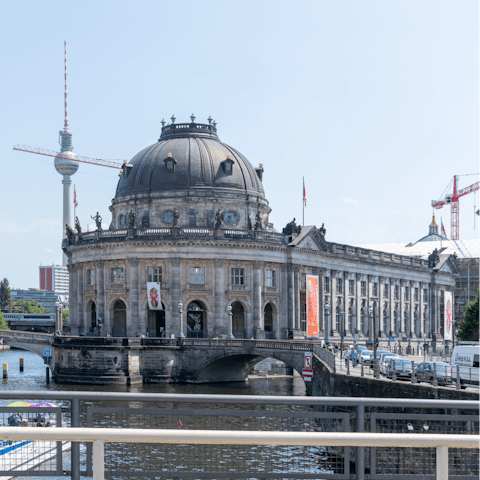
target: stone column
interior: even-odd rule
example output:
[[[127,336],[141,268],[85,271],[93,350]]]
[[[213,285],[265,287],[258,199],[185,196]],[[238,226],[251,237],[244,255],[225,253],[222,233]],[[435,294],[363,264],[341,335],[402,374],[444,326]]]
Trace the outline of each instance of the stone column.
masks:
[[[425,332],[424,317],[424,306],[423,293],[426,286],[426,284],[422,282],[419,284],[420,294],[420,338],[424,339],[423,338]]]
[[[255,338],[264,338],[264,322],[262,308],[262,272],[263,262],[259,262],[255,261],[257,262],[253,262],[253,326],[255,334]]]
[[[410,281],[410,324],[409,335],[412,339],[413,338],[415,337],[414,324],[414,293],[415,283],[412,281]]]
[[[282,264],[280,270],[281,277],[279,285],[280,289],[280,310],[278,313],[277,318],[279,319],[279,323],[278,330],[276,334],[276,338],[288,338],[288,333],[289,325],[288,321],[289,317],[288,314],[289,310],[288,293],[288,272],[287,265]]]
[[[295,316],[295,324],[296,336],[300,336],[301,332],[300,324],[301,312],[300,289],[300,269],[299,265],[294,265],[295,275],[295,297],[296,301]]]
[[[361,291],[361,281],[362,275],[356,272],[355,277],[355,287],[356,309],[356,326],[358,333],[362,335],[363,337],[363,332],[361,329],[361,295],[360,297]]]
[[[339,271],[331,270],[330,279],[331,302],[330,317],[331,323],[330,328],[331,326],[331,332],[333,332],[332,336],[338,336],[338,330],[336,324],[336,318],[337,320],[336,313],[337,304],[336,285],[336,276]]]
[[[78,322],[80,329],[79,333],[86,334],[88,331],[86,323],[85,309],[83,292],[84,288],[84,271],[83,264],[81,263],[77,265],[77,273],[78,277],[77,282],[77,313],[79,322]]]
[[[212,319],[208,318],[208,323],[215,321],[213,328],[207,328],[210,337],[228,333],[228,329],[225,300],[225,280],[224,259],[214,259],[214,266],[213,284],[214,298],[214,310]]]
[[[170,257],[170,313],[171,322],[168,333],[176,335],[180,332],[180,315],[178,312],[178,305],[181,300],[183,304],[182,294],[183,292],[182,282],[181,259],[178,257]],[[186,323],[186,312],[183,316],[183,331],[185,335],[187,334]],[[187,305],[182,305],[185,313],[186,311]]]
[[[405,282],[404,280],[400,280],[400,331],[401,333],[406,335],[406,321],[404,312],[405,308]]]
[[[368,329],[368,336],[373,342],[374,338],[373,327],[373,317],[370,317],[369,310],[371,303],[370,292],[371,292],[373,276],[372,275],[368,275],[367,286],[367,307]]]
[[[69,273],[69,304],[72,304],[69,310],[69,320],[71,327],[73,335],[77,335],[80,331],[81,327],[81,319],[78,317],[75,306],[76,304],[73,300],[75,297],[76,290],[75,289],[75,266],[71,262],[71,256],[70,256],[66,265]],[[55,324],[56,326],[58,321],[57,320]]]
[[[319,287],[318,290],[318,306],[319,310],[318,314],[319,322],[319,336],[324,336],[326,331],[325,324],[324,298],[323,285],[324,280],[325,276],[325,269],[321,268],[315,268],[313,274],[318,276]]]
[[[95,275],[97,295],[96,301],[97,323],[103,323],[102,333],[105,337],[107,333],[111,333],[111,326],[106,324],[109,322],[109,318],[107,317],[107,313],[105,281],[105,262],[102,260],[94,260],[95,270]]]
[[[393,335],[396,336],[395,329],[395,308],[394,287],[394,279],[390,279],[389,287],[390,291],[389,293],[390,299],[390,314],[389,331],[389,335]]]
[[[288,327],[290,331],[293,335],[293,331],[295,328],[295,312],[296,308],[295,287],[295,277],[294,266],[291,264],[287,264],[287,275],[288,297]]]
[[[127,336],[135,336],[135,334],[146,334],[146,321],[141,322],[140,315],[141,308],[140,307],[140,299],[141,295],[140,290],[139,265],[139,259],[135,257],[133,258],[128,258],[129,266],[129,280],[127,286],[127,291],[129,288],[130,294],[130,310],[126,313],[130,315],[129,323],[127,321]]]
[[[379,285],[378,283],[379,291],[379,316],[380,318],[378,323],[378,327],[379,337],[383,337],[384,335],[384,297],[383,299],[384,289],[385,277],[379,277]]]
[[[349,276],[348,272],[343,272],[343,299],[344,309],[343,307],[344,315],[343,319],[344,329],[344,335],[346,338],[347,333],[351,333],[349,325],[349,303],[348,290]]]

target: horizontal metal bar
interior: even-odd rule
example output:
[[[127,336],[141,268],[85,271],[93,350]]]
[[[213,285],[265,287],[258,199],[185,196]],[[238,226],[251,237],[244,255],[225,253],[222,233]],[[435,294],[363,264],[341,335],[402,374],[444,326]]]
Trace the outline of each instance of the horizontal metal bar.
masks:
[[[479,422],[480,420],[479,415],[451,415],[421,414],[410,414],[406,413],[402,414],[390,413],[371,413],[369,418],[384,419],[392,419],[399,420],[403,419],[408,420],[427,420],[456,422],[467,421],[475,421]]]
[[[37,477],[42,476],[57,477],[57,470],[48,470],[34,471],[30,470],[26,471],[20,470],[7,470],[9,471],[0,470],[0,478],[5,476],[11,478],[16,478],[26,476]],[[64,471],[64,475],[70,475],[70,472]],[[12,477],[12,474],[15,474],[15,477]]]
[[[479,448],[480,435],[427,434],[421,435],[416,434],[332,432],[260,432],[256,431],[204,430],[134,429],[100,428],[45,428],[25,427],[21,428],[11,427],[3,427],[0,431],[0,440],[11,440],[91,442],[97,440],[114,443],[152,443],[173,444],[178,443],[211,445],[215,444],[248,445],[293,445],[316,446],[356,446],[387,447],[391,446],[404,447],[433,447],[446,445],[455,448]]]
[[[192,409],[167,409],[145,408],[123,408],[101,407],[88,407],[92,414],[121,414],[144,415],[203,416],[223,416],[246,417],[290,418],[320,418],[347,419],[351,417],[351,413],[331,412],[298,412],[282,411],[260,410],[226,410]]]
[[[296,479],[319,479],[328,478],[334,480],[346,480],[351,479],[349,475],[322,473],[301,473],[281,472],[275,473],[253,472],[240,473],[228,472],[223,473],[213,472],[195,472],[173,471],[165,471],[151,472],[143,470],[141,471],[127,471],[105,470],[105,477],[121,477],[164,478],[205,478],[209,479],[226,478],[239,478],[258,479],[269,478],[278,479],[279,477],[287,479],[289,478]]]
[[[330,406],[356,406],[360,404],[367,406],[404,408],[439,408],[475,410],[479,410],[479,401],[447,400],[430,400],[383,398],[335,397],[309,397],[236,395],[178,394],[125,393],[89,392],[59,392],[31,391],[1,391],[0,399],[59,399],[70,400],[77,397],[79,400],[98,401],[131,401],[185,403],[205,403],[254,404],[287,405]]]

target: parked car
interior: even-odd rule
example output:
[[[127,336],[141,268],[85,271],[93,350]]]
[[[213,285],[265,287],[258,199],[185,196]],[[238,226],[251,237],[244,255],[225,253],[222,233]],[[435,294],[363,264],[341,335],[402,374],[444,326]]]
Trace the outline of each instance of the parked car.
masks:
[[[376,359],[377,357],[377,362],[379,362],[380,356],[383,354],[390,354],[391,352],[387,350],[383,350],[377,349],[376,355],[377,353]],[[370,368],[373,368],[373,355],[372,355],[370,364]]]
[[[439,385],[444,385],[453,383],[452,370],[453,370],[451,365],[447,363],[441,362],[424,362],[419,365],[416,369],[417,380],[433,384],[435,375]]]
[[[381,364],[384,360],[385,358],[390,357],[400,357],[397,354],[390,352],[386,353],[382,353],[379,358],[379,363]]]
[[[373,351],[367,349],[367,350],[362,351],[359,358],[359,362],[363,363],[364,364],[371,364],[371,360],[373,357]]]
[[[394,370],[397,378],[411,378],[412,372],[412,363],[410,360],[398,357],[386,357],[384,361],[388,364],[384,375],[392,379]]]

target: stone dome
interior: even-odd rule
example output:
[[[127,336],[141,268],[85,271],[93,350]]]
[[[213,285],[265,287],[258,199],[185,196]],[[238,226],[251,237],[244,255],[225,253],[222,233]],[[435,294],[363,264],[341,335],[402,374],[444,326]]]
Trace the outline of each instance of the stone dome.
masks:
[[[124,169],[117,186],[115,203],[126,197],[153,197],[177,196],[179,191],[188,190],[190,195],[196,195],[204,197],[216,197],[235,192],[264,198],[264,191],[261,179],[263,170],[262,166],[256,168],[238,151],[219,140],[216,127],[212,125],[189,123],[187,124],[171,124],[163,127],[159,141],[145,148],[135,155]]]

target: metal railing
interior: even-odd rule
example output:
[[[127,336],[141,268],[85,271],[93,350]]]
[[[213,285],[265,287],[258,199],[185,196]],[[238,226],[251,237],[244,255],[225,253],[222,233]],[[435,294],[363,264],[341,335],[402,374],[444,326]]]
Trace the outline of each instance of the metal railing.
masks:
[[[46,441],[69,442],[88,442],[93,444],[93,480],[103,480],[105,476],[105,442],[116,443],[187,445],[230,445],[326,447],[377,447],[432,448],[436,449],[436,480],[448,480],[449,463],[448,448],[478,449],[480,439],[478,435],[467,436],[461,435],[444,435],[432,434],[419,436],[412,434],[336,433],[326,433],[296,432],[240,432],[236,431],[172,430],[119,429],[105,428],[73,428],[69,429],[15,428],[7,427],[0,430],[0,439],[7,441]]]
[[[99,458],[104,458],[107,474],[112,477],[207,478],[258,478],[362,480],[381,480],[387,476],[391,479],[435,478],[435,448],[443,446],[451,447],[450,452],[443,448],[442,470],[457,479],[468,476],[479,477],[478,437],[479,431],[478,402],[463,401],[358,398],[267,396],[206,395],[69,392],[0,392],[0,401],[12,399],[54,401],[64,403],[62,410],[69,429],[34,429],[37,435],[65,435],[60,441],[69,440],[68,434],[80,427],[87,427],[71,438],[71,471],[63,470],[63,475],[71,475],[74,480],[93,473],[92,440],[110,441]],[[115,431],[132,439],[138,434],[157,446],[130,445],[128,440],[109,440],[101,435],[87,439],[83,434],[92,430],[96,433]],[[45,465],[35,472],[14,472],[0,471],[0,476],[22,475],[55,476],[62,464],[58,459],[50,469]],[[219,437],[222,442],[185,441],[191,435],[206,438]],[[81,463],[79,442],[86,442],[86,461]],[[16,409],[0,406],[0,423],[9,424],[1,415]],[[461,437],[460,443],[448,443],[451,436]],[[25,433],[28,427],[14,429],[19,436]],[[6,438],[7,427],[1,427],[0,438]],[[296,439],[297,443],[282,443],[282,438]],[[163,441],[156,436],[159,430],[163,432]],[[397,439],[399,444],[390,444],[388,439]],[[237,443],[225,440],[230,438],[241,440]],[[17,408],[23,412],[32,410],[28,408]],[[374,440],[380,433],[383,441]],[[161,448],[162,443],[170,444],[168,448]],[[313,439],[311,444],[304,442],[308,438]]]

